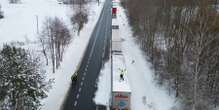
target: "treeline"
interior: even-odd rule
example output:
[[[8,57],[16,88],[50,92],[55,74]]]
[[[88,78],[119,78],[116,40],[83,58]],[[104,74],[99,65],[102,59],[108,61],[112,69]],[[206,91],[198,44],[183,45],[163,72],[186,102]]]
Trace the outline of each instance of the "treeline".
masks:
[[[67,27],[59,18],[55,17],[56,18],[47,18],[44,23],[42,31],[39,36],[40,45],[42,45],[39,47],[42,47],[42,52],[45,58],[46,64],[48,65],[49,63],[52,64],[52,69],[54,74],[55,72],[55,70],[59,67],[62,60],[63,60],[63,56],[65,49],[71,41],[72,37],[71,37],[69,29]]]
[[[156,77],[160,84],[168,82],[170,88],[174,90],[175,96],[180,99],[183,105],[183,110],[210,110],[219,106],[219,13],[217,7],[217,0],[123,0],[122,4],[127,10],[127,14],[134,33],[137,37],[139,43],[148,58],[152,63],[156,72]]]
[[[36,57],[27,50],[23,49],[22,48],[7,44],[7,45],[2,46],[4,47],[0,50],[0,110],[35,110],[39,109],[41,105],[40,101],[41,99],[46,97],[46,93],[48,85],[48,82],[45,81],[44,73],[42,73],[40,66],[40,62],[39,58]]]
[[[88,17],[89,11],[91,7],[90,7],[86,5],[92,2],[95,2],[93,3],[97,2],[99,6],[100,2],[100,0],[60,0],[63,2],[61,3],[72,5],[72,9],[74,13],[71,17],[70,19],[74,29],[74,30],[78,31],[77,32],[78,37],[80,34],[80,32],[84,26],[88,21]]]

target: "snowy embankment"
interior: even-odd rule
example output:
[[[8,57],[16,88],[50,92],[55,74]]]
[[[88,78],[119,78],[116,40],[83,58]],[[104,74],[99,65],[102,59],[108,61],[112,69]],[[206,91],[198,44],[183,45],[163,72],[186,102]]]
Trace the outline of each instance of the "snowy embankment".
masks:
[[[110,71],[111,62],[109,61],[105,63],[102,70],[101,69],[100,74],[98,80],[98,89],[95,94],[94,102],[98,105],[102,105],[107,106],[111,103],[109,102],[111,87],[110,88],[111,84],[111,82],[110,84],[111,80],[110,78],[111,76],[111,69]]]
[[[119,28],[120,34],[123,40],[122,45],[122,49],[126,62],[126,67],[127,67],[129,83],[132,91],[131,96],[131,110],[169,110],[173,109],[175,110],[178,105],[175,101],[175,100],[174,96],[170,96],[165,88],[163,87],[158,86],[154,80],[154,72],[151,68],[151,64],[150,63],[146,61],[145,57],[139,46],[135,41],[135,39],[133,36],[130,25],[128,24],[128,20],[125,14],[125,11],[120,5],[118,9],[119,10],[117,18],[120,21],[118,21],[120,29]],[[104,68],[101,71],[98,84],[98,89],[96,93],[95,102],[98,104],[108,105],[108,103],[109,97],[105,97],[110,93],[110,64],[106,63]]]

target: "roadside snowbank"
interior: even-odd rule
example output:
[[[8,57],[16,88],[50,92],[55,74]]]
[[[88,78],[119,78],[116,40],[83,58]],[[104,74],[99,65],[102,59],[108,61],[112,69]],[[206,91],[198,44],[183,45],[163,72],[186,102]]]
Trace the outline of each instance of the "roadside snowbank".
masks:
[[[122,49],[126,62],[126,64],[128,72],[128,77],[132,92],[131,99],[131,110],[170,110],[177,105],[173,96],[168,95],[167,90],[163,87],[159,87],[154,80],[153,75],[154,75],[154,71],[150,68],[151,64],[147,62],[140,48],[136,43],[134,38],[131,36],[133,35],[129,24],[127,18],[125,14],[125,11],[120,5],[118,9],[119,10],[118,15],[118,21],[120,29],[120,34],[123,40],[122,45]],[[102,102],[106,102],[110,99],[105,98],[104,94],[108,93],[109,91],[105,88],[110,88],[110,81],[106,80],[109,76],[108,77],[110,66],[106,66],[101,72],[100,80],[98,83],[98,89],[96,93],[95,102],[98,103]],[[109,65],[108,63],[105,65]],[[108,84],[105,83],[107,82]]]
[[[94,102],[98,105],[101,105],[108,106],[110,102],[109,103],[109,99],[111,96],[111,82],[110,84],[111,80],[111,74],[110,65],[111,65],[110,61],[109,61],[105,63],[103,68],[100,72],[100,74],[98,80],[98,89],[95,94]]]

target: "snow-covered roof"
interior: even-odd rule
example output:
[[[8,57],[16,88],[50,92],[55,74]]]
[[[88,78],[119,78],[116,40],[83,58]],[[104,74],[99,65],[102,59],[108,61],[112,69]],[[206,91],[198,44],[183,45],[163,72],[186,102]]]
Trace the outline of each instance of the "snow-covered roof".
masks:
[[[115,52],[122,52],[121,43],[122,42],[114,42],[116,41],[112,42],[112,51]]]
[[[117,5],[118,7],[120,2],[119,0],[118,0],[112,0],[112,3]]]
[[[113,43],[115,41],[121,41],[120,33],[118,32],[120,32],[119,29],[116,29],[112,30],[112,39]]]
[[[123,55],[113,55],[113,92],[131,92],[130,86],[128,82],[127,73],[129,72],[125,72],[124,75],[124,80],[120,79],[120,75],[121,71],[120,71],[121,69],[126,70],[125,62],[124,57]]]
[[[112,25],[119,25],[119,23],[118,19],[114,18],[113,20],[112,18]]]
[[[122,40],[119,34],[120,30],[119,32],[119,29],[113,29],[112,32],[112,51],[115,52],[122,52],[121,44]]]

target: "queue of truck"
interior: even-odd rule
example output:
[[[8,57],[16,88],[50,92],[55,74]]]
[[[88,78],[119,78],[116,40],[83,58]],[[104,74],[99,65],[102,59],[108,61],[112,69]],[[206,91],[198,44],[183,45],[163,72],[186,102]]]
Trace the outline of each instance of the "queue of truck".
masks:
[[[124,56],[123,57],[122,46],[122,39],[120,35],[120,28],[119,30],[120,25],[119,23],[117,14],[119,13],[118,6],[119,3],[117,1],[113,1],[112,4],[112,48],[111,55],[113,56],[111,58],[112,62],[112,96],[112,107],[111,105],[112,110],[130,110],[131,100],[131,91],[127,75],[128,73]]]

